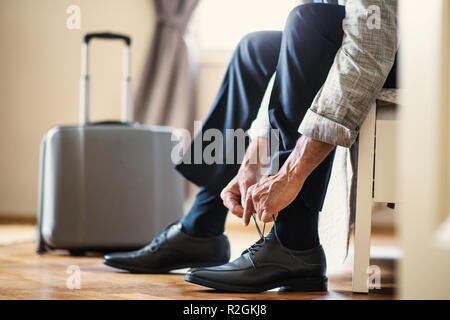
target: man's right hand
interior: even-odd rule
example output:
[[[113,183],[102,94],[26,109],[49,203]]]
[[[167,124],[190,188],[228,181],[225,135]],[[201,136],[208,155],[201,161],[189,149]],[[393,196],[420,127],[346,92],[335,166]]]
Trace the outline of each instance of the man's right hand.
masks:
[[[242,202],[245,201],[248,188],[258,182],[262,174],[263,167],[268,164],[268,142],[266,138],[259,137],[251,142],[247,150],[238,173],[221,192],[221,197],[225,206],[234,214],[239,217],[243,217],[244,210]]]

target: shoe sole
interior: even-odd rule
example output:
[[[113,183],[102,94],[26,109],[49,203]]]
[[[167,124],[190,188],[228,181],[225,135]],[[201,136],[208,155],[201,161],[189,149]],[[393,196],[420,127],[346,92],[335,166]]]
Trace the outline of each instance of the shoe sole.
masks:
[[[124,265],[114,262],[107,260],[103,260],[103,264],[108,266],[127,271],[131,273],[142,274],[166,274],[174,270],[187,268],[208,267],[216,266],[224,264],[228,262],[228,261],[221,262],[207,263],[187,264],[177,265],[169,268],[155,269],[142,268],[138,267]]]
[[[264,284],[256,286],[242,286],[223,283],[206,279],[196,276],[193,274],[186,274],[184,279],[188,282],[196,284],[221,291],[247,293],[255,293],[262,292],[276,288],[280,288],[280,292],[318,292],[327,291],[327,277],[307,278],[299,278],[284,280],[282,280],[268,284]]]

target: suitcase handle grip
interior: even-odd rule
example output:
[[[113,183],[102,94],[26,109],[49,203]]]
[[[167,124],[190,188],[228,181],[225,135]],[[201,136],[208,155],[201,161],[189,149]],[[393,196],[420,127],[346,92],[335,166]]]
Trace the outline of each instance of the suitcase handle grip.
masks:
[[[90,40],[94,38],[107,39],[119,39],[123,40],[126,44],[126,45],[130,46],[131,42],[131,38],[130,37],[125,35],[112,33],[108,32],[105,32],[101,33],[89,33],[84,36],[84,41],[85,43],[89,43]]]
[[[138,125],[134,122],[124,122],[120,121],[106,120],[107,121],[92,122],[88,125],[92,126],[107,125],[115,125],[128,126],[132,127]]]
[[[96,33],[89,33],[85,35],[83,39],[82,50],[81,77],[80,82],[80,122],[82,126],[90,123],[90,86],[89,63],[89,41],[95,38],[114,40],[123,40],[125,44],[123,51],[122,86],[121,99],[121,122],[133,122],[133,103],[131,89],[131,76],[130,72],[131,66],[131,62],[130,47],[131,41],[130,37],[124,35],[106,32],[100,32]]]

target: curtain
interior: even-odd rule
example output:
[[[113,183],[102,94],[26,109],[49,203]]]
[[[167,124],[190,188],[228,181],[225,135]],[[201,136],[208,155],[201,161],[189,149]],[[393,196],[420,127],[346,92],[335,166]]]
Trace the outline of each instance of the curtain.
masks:
[[[155,125],[169,125],[173,127],[191,129],[195,114],[195,88],[197,72],[197,62],[186,30],[193,11],[200,0],[151,0],[155,6],[157,22],[140,86],[136,98],[135,119],[141,123]]]

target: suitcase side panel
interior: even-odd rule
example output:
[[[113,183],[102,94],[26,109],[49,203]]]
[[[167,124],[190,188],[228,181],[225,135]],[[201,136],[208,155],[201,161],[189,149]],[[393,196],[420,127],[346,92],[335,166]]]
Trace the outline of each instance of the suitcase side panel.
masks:
[[[43,215],[42,234],[46,242],[54,247],[71,249],[84,248],[125,248],[145,245],[167,224],[181,218],[184,195],[184,180],[174,169],[170,160],[171,144],[171,131],[145,128],[125,128],[118,126],[100,126],[98,127],[71,127],[57,128],[48,134],[46,141],[44,176]]]
[[[82,212],[85,205],[84,192],[84,187],[82,184],[83,172],[81,156],[81,150],[84,143],[80,140],[83,135],[74,134],[75,131],[68,127],[58,127],[50,130],[47,135],[46,140],[43,186],[44,193],[43,195],[42,234],[45,242],[52,247],[59,248],[71,247],[82,239]]]

